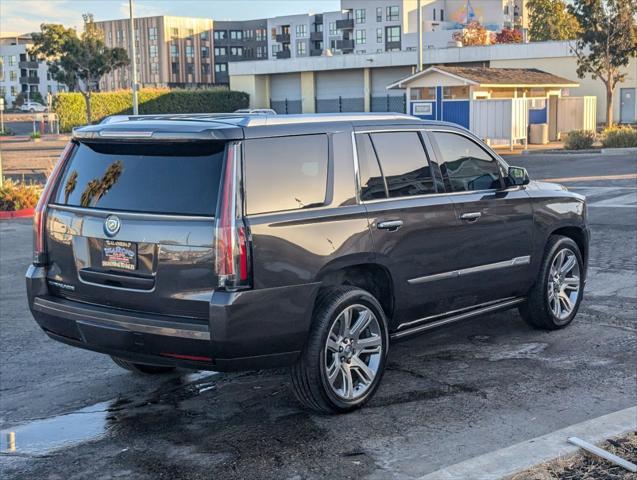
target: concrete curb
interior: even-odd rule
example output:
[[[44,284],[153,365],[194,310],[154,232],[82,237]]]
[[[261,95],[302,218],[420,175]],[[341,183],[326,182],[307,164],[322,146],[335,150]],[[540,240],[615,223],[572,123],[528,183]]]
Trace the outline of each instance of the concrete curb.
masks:
[[[491,480],[500,479],[504,477],[559,457],[569,456],[577,452],[579,448],[567,443],[567,438],[573,436],[579,437],[591,443],[598,443],[607,439],[637,429],[637,407],[631,407],[626,409],[573,425],[557,431],[470,459],[423,476],[418,480]]]
[[[637,147],[627,147],[625,148],[606,148],[601,150],[602,155],[618,155],[622,154],[633,153],[637,154]]]

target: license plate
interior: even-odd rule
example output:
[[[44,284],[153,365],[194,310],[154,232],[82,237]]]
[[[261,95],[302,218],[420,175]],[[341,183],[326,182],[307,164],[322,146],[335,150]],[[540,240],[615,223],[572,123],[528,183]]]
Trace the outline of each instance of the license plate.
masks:
[[[127,270],[135,270],[137,267],[137,244],[132,242],[109,240],[104,240],[102,251],[102,267],[107,268],[113,268]]]

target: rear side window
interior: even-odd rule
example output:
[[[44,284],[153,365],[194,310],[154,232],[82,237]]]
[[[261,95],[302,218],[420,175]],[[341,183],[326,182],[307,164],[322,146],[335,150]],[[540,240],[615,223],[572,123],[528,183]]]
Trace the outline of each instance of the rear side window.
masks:
[[[384,133],[371,133],[371,140],[387,185],[388,194],[389,198],[429,194],[436,192],[429,163],[418,132],[384,132]]]
[[[465,191],[496,189],[501,187],[499,166],[497,160],[491,156],[476,143],[464,136],[453,133],[443,132],[433,132],[433,136],[437,144],[442,157],[439,161],[442,174],[448,179],[452,192]]]
[[[198,215],[215,215],[225,144],[221,142],[192,143],[175,144],[157,143],[152,144],[130,143],[92,143],[80,144],[70,161],[58,186],[55,203],[68,206],[151,213]]]
[[[247,215],[315,207],[325,203],[328,165],[328,140],[326,135],[320,134],[248,140],[244,142],[245,182],[245,190]]]

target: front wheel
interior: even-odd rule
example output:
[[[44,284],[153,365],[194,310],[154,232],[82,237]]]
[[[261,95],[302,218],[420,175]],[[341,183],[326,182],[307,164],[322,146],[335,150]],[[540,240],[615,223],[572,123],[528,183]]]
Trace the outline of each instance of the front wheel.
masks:
[[[344,413],[358,408],[371,398],[379,385],[385,366],[388,348],[388,335],[386,318],[382,308],[376,299],[366,291],[352,287],[336,287],[322,290],[317,300],[313,316],[313,321],[307,344],[299,360],[292,370],[292,382],[294,391],[299,401],[307,407],[323,413]]]
[[[543,261],[537,281],[531,290],[527,300],[520,308],[521,316],[531,325],[539,329],[555,330],[569,325],[577,313],[582,299],[584,287],[584,265],[578,245],[571,238],[556,235],[549,238]]]

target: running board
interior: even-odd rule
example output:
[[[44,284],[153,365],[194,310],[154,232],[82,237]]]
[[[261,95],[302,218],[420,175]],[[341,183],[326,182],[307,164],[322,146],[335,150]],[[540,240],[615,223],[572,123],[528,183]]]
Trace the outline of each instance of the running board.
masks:
[[[412,335],[441,326],[453,323],[478,316],[486,313],[509,308],[524,302],[525,298],[519,297],[494,303],[469,311],[445,317],[435,321],[431,321],[427,323],[418,325],[395,332],[390,335],[390,339],[397,339]],[[409,323],[419,323],[427,321],[430,317],[428,317]]]

